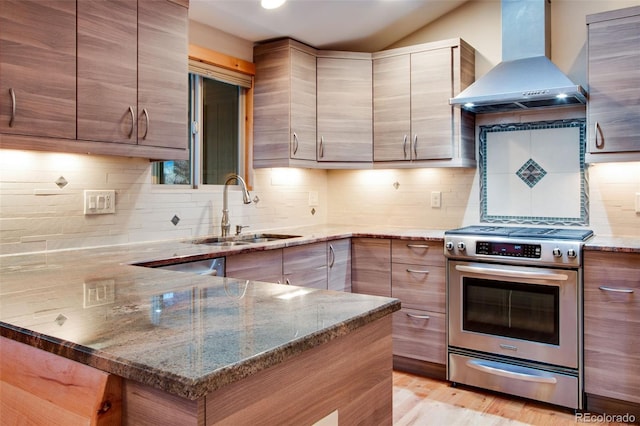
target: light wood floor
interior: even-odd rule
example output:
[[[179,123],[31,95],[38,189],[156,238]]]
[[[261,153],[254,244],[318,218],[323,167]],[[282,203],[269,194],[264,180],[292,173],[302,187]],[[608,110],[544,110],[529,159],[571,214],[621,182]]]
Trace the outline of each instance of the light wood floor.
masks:
[[[431,379],[395,371],[393,375],[394,388],[393,399],[393,422],[394,426],[407,425],[445,425],[449,426],[458,425],[488,426],[499,425],[515,425],[558,426],[584,424],[595,425],[603,423],[578,423],[572,410],[555,409],[547,405],[518,398],[507,398],[495,393],[482,391],[462,386],[453,388],[448,382]]]

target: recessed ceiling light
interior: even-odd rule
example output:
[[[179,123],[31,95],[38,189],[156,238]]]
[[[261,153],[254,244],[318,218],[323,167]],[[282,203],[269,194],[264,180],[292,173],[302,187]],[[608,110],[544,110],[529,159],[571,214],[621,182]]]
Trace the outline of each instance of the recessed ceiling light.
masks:
[[[261,4],[263,8],[268,9],[273,9],[277,8],[281,6],[285,3],[286,0],[261,0]]]

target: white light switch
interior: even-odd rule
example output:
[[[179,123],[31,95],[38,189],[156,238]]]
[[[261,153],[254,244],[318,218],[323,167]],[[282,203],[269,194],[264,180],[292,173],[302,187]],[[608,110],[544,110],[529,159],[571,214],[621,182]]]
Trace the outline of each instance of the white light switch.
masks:
[[[434,208],[440,208],[441,206],[441,192],[439,191],[432,191],[431,194],[431,207]]]
[[[115,213],[115,190],[84,190],[84,215],[111,214]]]

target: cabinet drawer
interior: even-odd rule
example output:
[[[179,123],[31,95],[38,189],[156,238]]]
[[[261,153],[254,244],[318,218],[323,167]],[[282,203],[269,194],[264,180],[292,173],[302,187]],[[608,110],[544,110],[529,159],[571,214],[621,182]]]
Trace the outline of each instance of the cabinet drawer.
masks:
[[[279,283],[282,281],[282,250],[277,249],[275,250],[269,250],[258,252],[239,254],[226,257],[226,271],[225,276],[233,278]]]
[[[397,263],[444,266],[445,262],[443,243],[435,241],[418,241],[394,239],[392,242],[392,262]]]
[[[401,300],[403,307],[422,310],[426,310],[441,313],[445,313],[445,268],[438,266],[429,266],[392,263],[392,296]]]
[[[445,315],[441,313],[436,313],[402,308],[400,311],[393,312],[393,354],[399,356],[441,364],[446,364],[446,350]]]

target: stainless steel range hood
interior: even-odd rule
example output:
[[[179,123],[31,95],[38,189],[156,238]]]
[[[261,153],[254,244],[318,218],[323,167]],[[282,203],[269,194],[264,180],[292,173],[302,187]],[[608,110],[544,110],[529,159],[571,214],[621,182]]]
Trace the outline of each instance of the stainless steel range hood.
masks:
[[[584,89],[570,80],[548,57],[550,50],[549,0],[501,0],[502,22],[502,62],[455,97],[450,99],[451,104],[476,113],[488,113],[537,108],[566,106],[587,103]]]

